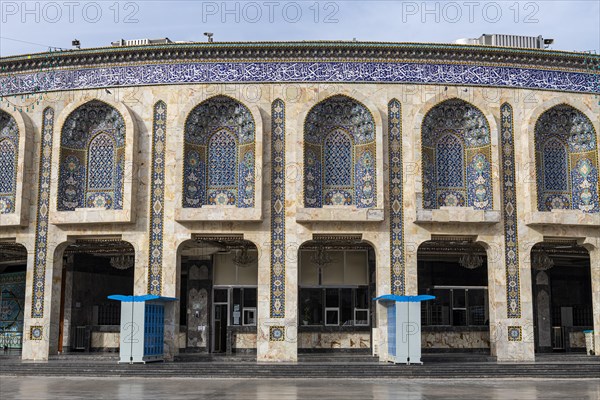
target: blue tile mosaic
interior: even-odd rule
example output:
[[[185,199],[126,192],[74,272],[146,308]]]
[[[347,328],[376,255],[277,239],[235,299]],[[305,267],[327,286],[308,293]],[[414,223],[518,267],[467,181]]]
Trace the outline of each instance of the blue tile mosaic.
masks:
[[[201,103],[192,110],[186,120],[184,142],[183,190],[182,207],[187,208],[198,208],[204,205],[234,205],[240,208],[254,207],[255,187],[255,122],[249,109],[236,100],[226,96],[215,96]]]
[[[572,209],[592,213],[600,212],[598,197],[599,190],[598,181],[597,136],[591,121],[580,111],[566,104],[562,104],[553,107],[543,113],[535,124],[535,131],[537,202],[539,211],[550,211],[554,209]]]
[[[166,104],[162,101],[159,101],[154,105],[153,116],[152,153],[150,199],[149,224],[150,240],[149,239],[148,262],[149,269],[148,274],[148,294],[161,295],[162,291],[163,238],[164,220],[165,165],[167,110]]]
[[[122,197],[123,186],[125,135],[125,121],[118,111],[109,105],[97,100],[92,100],[79,107],[68,116],[62,128],[57,209],[61,211],[72,211],[78,208],[102,208],[119,210],[123,209]]]
[[[0,109],[0,214],[9,214],[15,211],[17,176],[19,157],[18,151],[19,147],[19,131],[15,119],[9,114]]]
[[[54,110],[48,106],[43,112],[42,133],[39,157],[39,170],[38,177],[39,181],[38,190],[36,226],[36,234],[34,255],[33,278],[33,285],[31,318],[44,318],[45,279],[47,262],[49,202],[50,196],[50,185],[52,169],[52,149],[54,126]],[[33,335],[33,326],[30,337],[35,340],[38,338]],[[41,340],[41,327],[37,327],[39,330]]]
[[[324,140],[324,165],[325,163],[324,173],[325,187],[338,186],[346,186],[351,187],[353,183],[352,180],[352,171],[353,159],[352,142],[347,133],[340,129],[328,133]]]
[[[521,318],[519,256],[518,223],[516,183],[516,173],[513,118],[513,111],[512,106],[508,103],[503,103],[500,108],[501,116],[501,140],[502,174],[503,201],[502,207],[504,227],[504,241],[506,280],[507,314],[507,318]]]
[[[272,103],[271,112],[271,218],[271,230],[270,265],[271,269],[270,278],[270,318],[285,318],[285,277],[286,255],[285,228],[285,169],[286,165],[285,150],[285,137],[286,133],[285,118],[285,104],[282,99],[277,99]],[[276,328],[271,326],[270,333],[270,341],[284,341],[284,332],[283,327]]]
[[[389,193],[390,215],[390,267],[391,289],[392,294],[405,295],[405,267],[403,210],[404,206],[403,201],[403,171],[401,105],[397,99],[392,99],[388,104],[388,132],[389,138],[388,149],[389,157],[388,161],[389,165]]]
[[[374,207],[376,203],[376,175],[374,159],[376,153],[374,120],[368,109],[362,104],[348,96],[338,95],[324,100],[313,107],[307,115],[304,126],[304,206],[308,208],[320,208],[324,205],[354,205],[359,208],[367,208]]]
[[[480,210],[492,209],[493,205],[490,156],[491,152],[490,130],[488,122],[482,112],[474,106],[460,99],[449,99],[435,106],[425,116],[422,126],[422,157],[423,207],[427,209],[436,209],[443,206],[468,206]]]
[[[273,82],[343,82],[348,83],[371,82],[478,85],[593,93],[597,91],[597,77],[593,74],[500,66],[392,62],[312,62],[293,61],[289,62],[210,62],[157,64],[87,68],[45,71],[0,77],[0,96],[43,91],[87,89],[106,87],[155,85],[159,84]]]

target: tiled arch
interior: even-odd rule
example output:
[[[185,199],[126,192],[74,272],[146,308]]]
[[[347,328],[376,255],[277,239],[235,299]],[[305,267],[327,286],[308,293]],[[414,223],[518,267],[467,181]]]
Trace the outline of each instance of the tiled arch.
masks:
[[[19,130],[14,117],[6,112],[0,110],[0,214],[7,214],[15,212],[16,189],[17,183],[17,175],[19,156]]]
[[[57,211],[72,211],[78,208],[99,208],[119,210],[123,208],[124,159],[126,134],[124,118],[114,107],[98,100],[92,100],[75,109],[67,118],[61,129],[61,134],[59,164],[59,180],[57,206]]]
[[[303,133],[304,141],[304,208],[321,208],[325,206],[353,206],[357,208],[368,208],[375,207],[377,203],[377,170],[376,165],[377,151],[375,121],[369,109],[362,103],[348,96],[342,95],[335,95],[321,101],[311,108],[304,121]]]
[[[550,211],[554,209],[567,209],[580,210],[587,213],[596,213],[600,212],[598,197],[599,190],[598,183],[598,157],[597,134],[591,120],[580,110],[566,103],[562,103],[553,106],[544,111],[536,120],[534,130],[534,144],[536,165],[537,209],[541,211]]]
[[[436,209],[442,206],[472,207],[476,210],[491,210],[493,206],[492,170],[492,137],[490,125],[484,113],[474,105],[459,98],[451,98],[438,103],[425,114],[421,124],[421,146],[423,209]]]
[[[122,103],[90,98],[85,98],[70,104],[61,112],[56,124],[58,134],[54,137],[54,147],[59,149],[57,168],[53,170],[51,208],[51,223],[131,222],[135,217],[135,203],[133,199],[136,193],[137,181],[132,175],[137,137],[137,127],[131,111]]]
[[[19,111],[13,111],[0,109],[0,226],[13,226],[25,224],[28,216],[29,206],[29,200],[31,196],[30,184],[31,180],[30,174],[25,174],[26,168],[30,165],[32,141],[31,134],[32,130],[28,118]]]
[[[187,116],[184,125],[182,199],[182,208],[199,208],[203,206],[229,205],[239,208],[251,208],[255,206],[256,125],[254,117],[248,107],[231,97],[220,95],[204,100],[193,108]]]

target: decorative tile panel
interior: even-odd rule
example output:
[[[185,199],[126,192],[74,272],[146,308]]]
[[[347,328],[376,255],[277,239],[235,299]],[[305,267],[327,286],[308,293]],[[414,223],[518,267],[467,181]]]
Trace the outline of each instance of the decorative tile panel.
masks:
[[[142,86],[164,84],[211,83],[326,82],[354,83],[365,82],[376,83],[380,82],[438,84],[478,85],[593,93],[597,91],[597,77],[593,74],[501,66],[392,62],[312,62],[293,61],[289,62],[214,62],[151,64],[146,65],[114,66],[45,71],[0,77],[0,96],[45,91],[87,89],[107,87]]]
[[[324,205],[354,205],[359,208],[367,208],[374,207],[376,202],[376,172],[373,160],[375,152],[375,125],[372,115],[366,107],[357,101],[346,96],[338,95],[324,100],[313,107],[307,115],[304,125],[304,204],[305,208],[320,208]]]
[[[150,231],[149,250],[149,259],[148,294],[161,295],[162,291],[163,238],[164,220],[165,163],[166,139],[166,127],[167,109],[166,105],[163,101],[159,101],[154,105],[153,124],[152,149],[150,200],[149,231]]]
[[[272,124],[271,131],[271,246],[270,309],[270,318],[285,318],[285,268],[286,258],[285,235],[285,158],[285,104],[281,99],[277,99],[272,103],[271,116]],[[283,327],[270,327],[270,340],[280,341],[284,339]]]
[[[9,114],[0,110],[0,214],[6,214],[15,212],[17,177],[18,164],[19,132],[15,119]]]
[[[522,327],[520,326],[509,326],[508,329],[508,341],[518,342],[522,341]]]
[[[89,145],[88,160],[88,182],[87,180],[88,191],[95,190],[113,190],[114,178],[113,174],[107,174],[106,171],[110,171],[114,173],[115,153],[115,147],[113,142],[109,135],[102,133],[93,138]]]
[[[62,128],[57,211],[72,211],[78,208],[99,208],[119,210],[123,209],[122,197],[123,193],[123,187],[124,159],[122,155],[125,147],[125,124],[124,119],[118,111],[109,105],[97,100],[93,100],[79,107],[68,116]]]
[[[422,129],[423,207],[427,209],[436,209],[442,206],[469,206],[482,211],[493,207],[490,156],[491,152],[490,131],[489,125],[483,113],[471,104],[459,99],[449,99],[432,108],[423,119]]]
[[[43,326],[31,326],[30,329],[30,340],[38,341],[43,339]]]
[[[183,184],[183,192],[182,207],[187,208],[198,208],[204,205],[232,205],[242,208],[254,207],[255,187],[255,122],[249,109],[239,102],[227,96],[216,96],[201,103],[191,111],[185,122]]]
[[[512,106],[508,103],[501,104],[501,137],[503,204],[504,233],[507,303],[507,318],[521,318],[519,259],[518,223],[516,183],[516,174],[513,119],[513,111]]]
[[[388,129],[389,141],[388,145],[389,161],[389,191],[390,213],[390,258],[391,294],[405,295],[405,269],[403,207],[403,164],[402,145],[401,104],[397,99],[392,99],[388,105]]]
[[[600,212],[598,197],[599,190],[598,179],[597,140],[596,133],[590,120],[578,110],[566,104],[562,104],[551,108],[543,113],[536,123],[535,131],[536,164],[537,180],[537,198],[539,211],[550,211],[554,209],[573,209],[591,213]]]
[[[50,186],[52,163],[52,151],[54,120],[54,110],[49,107],[43,111],[42,135],[41,140],[39,162],[39,180],[37,206],[35,250],[34,251],[33,282],[32,305],[31,318],[44,318],[44,312],[45,278],[47,261],[49,204],[50,194]],[[41,331],[42,327],[31,327],[31,336],[32,340],[36,340],[41,340]],[[34,337],[34,328],[39,328],[40,334],[38,339]]]
[[[352,186],[352,172],[353,158],[352,143],[347,133],[340,129],[333,131],[326,136],[324,140],[324,165],[325,163],[324,177],[326,186]]]
[[[269,329],[269,341],[285,341],[285,327],[283,326],[271,326]]]
[[[464,175],[465,171],[464,164],[464,150],[463,145],[460,140],[455,135],[448,134],[439,139],[436,144],[436,160],[437,182],[437,187],[460,188],[464,187]]]

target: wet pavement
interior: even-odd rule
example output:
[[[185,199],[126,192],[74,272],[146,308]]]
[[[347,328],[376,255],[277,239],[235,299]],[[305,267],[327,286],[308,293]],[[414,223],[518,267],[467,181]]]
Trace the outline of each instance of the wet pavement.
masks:
[[[258,399],[263,400],[316,399],[405,399],[409,400],[452,399],[470,400],[497,399],[518,399],[522,400],[537,399],[600,399],[600,378],[592,380],[498,379],[462,380],[458,379],[436,380],[396,379],[369,380],[285,379],[190,379],[164,378],[100,378],[14,377],[0,376],[0,400],[17,399],[143,399],[147,400],[168,399]]]

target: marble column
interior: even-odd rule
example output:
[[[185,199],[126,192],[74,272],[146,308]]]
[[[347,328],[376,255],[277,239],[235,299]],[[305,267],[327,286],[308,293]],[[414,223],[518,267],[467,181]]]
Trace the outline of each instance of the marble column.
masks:
[[[44,278],[43,313],[34,316],[31,311],[32,305],[33,279],[28,276],[27,281],[23,340],[22,359],[27,360],[44,361],[48,360],[49,355],[57,354],[58,348],[60,309],[60,301],[63,258],[62,260],[63,248],[51,247],[48,248],[48,254],[54,254],[54,257],[47,259]]]

